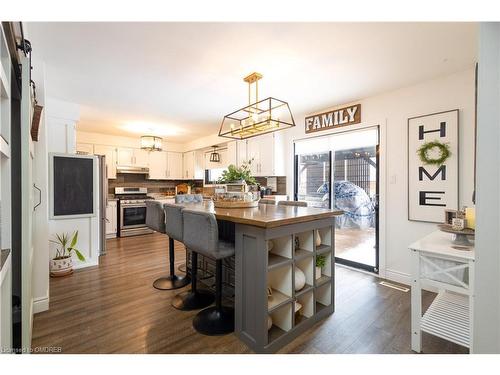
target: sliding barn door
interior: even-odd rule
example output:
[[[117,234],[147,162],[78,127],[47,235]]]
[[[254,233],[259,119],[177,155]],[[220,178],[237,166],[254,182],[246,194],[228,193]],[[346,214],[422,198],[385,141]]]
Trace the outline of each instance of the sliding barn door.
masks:
[[[22,72],[21,122],[21,188],[22,240],[21,244],[22,258],[22,349],[27,349],[31,347],[33,312],[32,277],[33,271],[33,243],[32,239],[33,235],[33,181],[32,177],[33,161],[33,143],[31,139],[32,103],[32,96],[30,82],[30,62],[29,58],[21,56]]]

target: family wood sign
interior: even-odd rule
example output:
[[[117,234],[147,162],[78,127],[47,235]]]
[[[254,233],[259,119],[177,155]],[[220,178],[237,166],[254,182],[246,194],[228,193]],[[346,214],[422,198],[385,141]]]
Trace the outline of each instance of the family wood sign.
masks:
[[[354,105],[311,116],[305,118],[305,132],[309,133],[341,127],[361,123],[361,104]]]

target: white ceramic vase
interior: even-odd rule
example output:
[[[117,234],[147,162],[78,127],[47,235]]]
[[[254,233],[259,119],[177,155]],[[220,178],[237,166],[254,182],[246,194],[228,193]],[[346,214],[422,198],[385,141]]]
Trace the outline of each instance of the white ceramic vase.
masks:
[[[306,282],[306,278],[304,273],[300,268],[296,267],[295,268],[295,291],[298,291],[304,288]]]
[[[320,246],[322,243],[321,237],[319,231],[317,230],[315,231],[316,235],[315,242],[316,247]]]
[[[321,278],[322,274],[322,269],[321,267],[317,267],[316,265],[315,269],[316,267],[316,274],[315,278],[317,279]]]
[[[73,271],[73,265],[72,258],[70,256],[62,258],[50,260],[50,275],[54,277],[58,277],[67,275],[72,273]]]
[[[271,329],[273,323],[272,320],[271,316],[268,315],[267,322],[267,328],[268,330]]]

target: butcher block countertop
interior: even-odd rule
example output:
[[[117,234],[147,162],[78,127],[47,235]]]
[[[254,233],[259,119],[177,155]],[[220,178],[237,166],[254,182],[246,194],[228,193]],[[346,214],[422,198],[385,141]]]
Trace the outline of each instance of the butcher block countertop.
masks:
[[[214,213],[217,219],[241,224],[250,225],[265,228],[273,228],[286,225],[312,221],[342,215],[344,211],[306,207],[278,206],[263,204],[259,204],[258,207],[250,208],[220,208],[214,207],[213,201],[205,201],[202,203],[196,203],[182,204],[187,208]]]

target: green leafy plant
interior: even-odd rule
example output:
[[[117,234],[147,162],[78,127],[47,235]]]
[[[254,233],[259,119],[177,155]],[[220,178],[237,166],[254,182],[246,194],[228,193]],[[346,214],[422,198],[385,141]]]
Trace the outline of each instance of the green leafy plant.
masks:
[[[256,184],[256,180],[251,174],[250,167],[253,159],[248,160],[250,161],[243,162],[240,168],[232,164],[228,166],[227,170],[224,171],[218,181],[220,183],[228,183],[240,181],[245,181],[248,185],[252,185]]]
[[[417,151],[418,156],[423,163],[427,165],[434,165],[439,166],[443,164],[452,154],[450,148],[448,144],[437,141],[431,141],[423,144]],[[436,158],[430,158],[428,154],[432,149],[439,149],[440,156]]]
[[[316,267],[318,267],[323,268],[326,264],[326,257],[323,255],[317,255],[316,258]]]
[[[71,252],[74,251],[80,261],[85,261],[85,257],[82,254],[76,247],[78,239],[78,231],[76,231],[70,241],[70,237],[67,233],[59,234],[55,234],[55,240],[50,240],[50,242],[54,243],[59,246],[56,249],[56,260],[66,258],[71,256]]]

